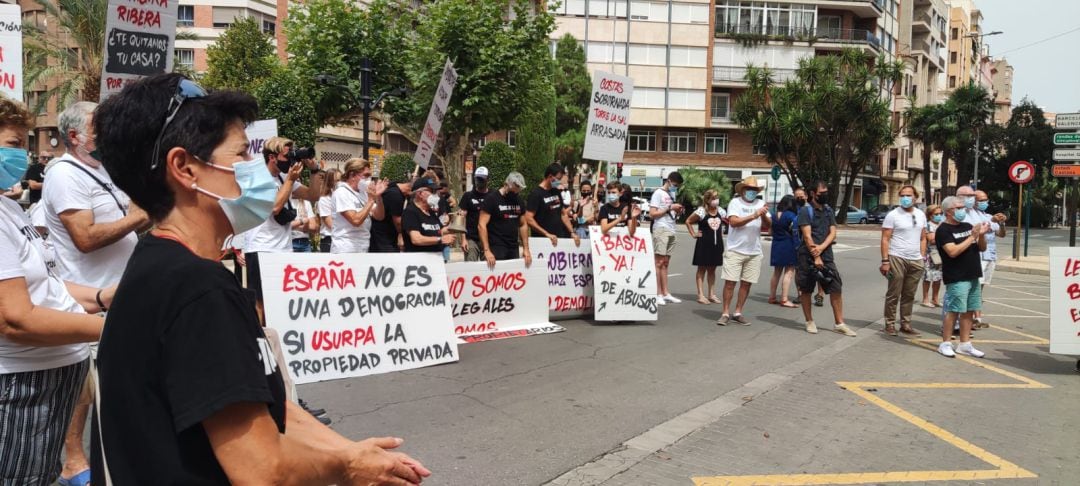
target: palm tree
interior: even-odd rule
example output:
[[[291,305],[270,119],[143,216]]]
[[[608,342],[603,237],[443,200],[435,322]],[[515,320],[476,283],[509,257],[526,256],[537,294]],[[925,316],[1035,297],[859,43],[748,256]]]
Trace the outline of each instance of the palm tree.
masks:
[[[958,184],[966,184],[972,177],[974,156],[973,152],[979,133],[993,113],[994,109],[994,101],[986,89],[971,82],[958,88],[950,95],[948,102],[953,108],[958,130],[957,135],[957,145],[955,153],[958,178]]]
[[[911,105],[904,113],[905,125],[905,130],[909,139],[916,140],[922,144],[923,175],[923,193],[928,200],[931,193],[931,153],[935,150],[941,150],[950,153],[956,150],[957,144],[957,135],[959,130],[955,108],[950,102],[919,107],[915,107],[913,99]]]

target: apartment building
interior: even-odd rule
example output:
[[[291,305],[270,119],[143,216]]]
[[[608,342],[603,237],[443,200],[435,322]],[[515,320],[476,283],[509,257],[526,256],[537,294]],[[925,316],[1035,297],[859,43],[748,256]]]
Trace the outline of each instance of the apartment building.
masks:
[[[1005,58],[995,60],[991,63],[993,91],[995,108],[993,118],[994,124],[1005,125],[1011,117],[1012,88],[1014,69]]]
[[[780,82],[793,76],[800,58],[837,53],[845,47],[861,48],[875,55],[895,56],[899,26],[897,0],[793,0],[787,1],[687,0],[683,1],[567,0],[554,13],[558,19],[553,41],[568,32],[584,44],[590,71],[602,70],[633,77],[635,84],[629,133],[621,180],[643,193],[658,188],[667,172],[688,165],[723,171],[733,182],[749,175],[766,175],[771,167],[746,133],[731,120],[734,103],[747,87],[743,79],[747,64],[769,67]],[[869,165],[865,176],[856,180],[855,206],[876,204],[881,189],[879,164]],[[763,42],[745,43],[748,35],[767,36]],[[786,178],[779,180],[781,194],[789,191]]]

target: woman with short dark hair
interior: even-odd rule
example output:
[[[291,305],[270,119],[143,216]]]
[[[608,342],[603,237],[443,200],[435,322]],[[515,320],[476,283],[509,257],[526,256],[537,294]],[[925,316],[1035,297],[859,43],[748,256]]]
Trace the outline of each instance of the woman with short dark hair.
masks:
[[[430,473],[407,455],[386,451],[400,445],[402,439],[386,438],[354,442],[327,428],[293,402],[286,402],[282,378],[251,301],[218,260],[227,239],[265,222],[271,213],[279,190],[263,160],[252,160],[243,128],[257,118],[258,103],[248,94],[226,91],[209,93],[181,75],[165,74],[132,83],[100,105],[94,120],[100,157],[115,182],[149,213],[157,228],[139,242],[129,262],[103,332],[99,352],[99,418],[93,447],[93,484],[106,484],[106,476],[115,484],[415,484]]]

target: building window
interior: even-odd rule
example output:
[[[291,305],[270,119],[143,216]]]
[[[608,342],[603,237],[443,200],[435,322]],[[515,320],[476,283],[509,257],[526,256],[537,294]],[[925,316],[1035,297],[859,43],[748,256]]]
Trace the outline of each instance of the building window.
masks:
[[[704,136],[704,153],[709,154],[727,154],[728,137],[726,133],[706,133]]]
[[[243,9],[231,7],[218,7],[214,6],[212,12],[214,28],[229,28],[237,17],[243,17]]]
[[[959,38],[959,29],[957,28],[952,28],[951,31],[951,40],[958,40]]]
[[[771,2],[730,0],[716,0],[715,30],[718,34],[749,33],[789,36],[813,33],[817,16],[817,6]]]
[[[507,137],[506,144],[512,148],[516,148],[516,130],[509,130],[507,133]]]
[[[45,91],[30,91],[27,97],[27,108],[32,112],[36,111],[35,115],[40,116],[45,115],[47,107],[45,104],[38,106],[43,101],[41,101],[45,96]]]
[[[667,152],[682,153],[696,153],[696,146],[697,136],[696,132],[673,131],[666,132],[663,141],[663,151]]]
[[[194,69],[194,49],[174,49],[175,64],[185,67],[190,70]]]
[[[262,32],[271,36],[276,36],[276,25],[274,21],[264,19],[262,22]]]
[[[632,44],[629,47],[629,52],[628,63],[640,65],[656,65],[661,66],[666,65],[666,46],[660,45]]]
[[[181,5],[178,7],[177,22],[177,27],[194,27],[194,6],[190,5]]]
[[[593,42],[589,42],[587,52],[587,61],[597,63],[624,62],[626,58],[626,45],[622,43]]]
[[[715,92],[712,94],[711,105],[711,118],[714,120],[730,121],[730,93],[721,93]]]
[[[956,64],[957,62],[957,52],[951,52],[950,55],[950,63],[952,64]]]
[[[665,22],[668,20],[668,6],[666,2],[632,1],[630,5],[630,18],[633,20],[643,20]]]
[[[707,24],[709,20],[708,15],[708,5],[702,4],[672,3],[671,9],[671,23],[696,23]]]
[[[703,47],[694,47],[672,46],[670,49],[670,66],[700,67],[706,67],[707,50]]]
[[[630,130],[628,133],[626,150],[633,152],[655,152],[656,148],[656,131]]]
[[[762,156],[767,155],[766,152],[765,147],[757,145],[753,145],[752,148],[752,155]]]
[[[675,110],[704,110],[705,106],[705,90],[674,89],[668,89],[668,109]]]
[[[483,136],[475,140],[475,148],[479,150],[484,148],[486,146],[487,140],[486,136]]]
[[[631,105],[632,108],[639,108],[662,109],[665,107],[665,90],[662,88],[635,88],[632,94]]]
[[[949,88],[955,88],[956,86],[956,76],[949,76],[949,83],[948,81]]]

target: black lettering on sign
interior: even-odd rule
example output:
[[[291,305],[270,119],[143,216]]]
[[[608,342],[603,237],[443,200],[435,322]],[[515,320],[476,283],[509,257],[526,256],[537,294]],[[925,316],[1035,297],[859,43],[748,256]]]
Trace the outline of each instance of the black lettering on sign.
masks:
[[[0,32],[21,32],[21,23],[16,21],[14,22],[0,21]]]
[[[127,31],[119,29],[113,29],[108,33],[107,46],[108,54],[105,71],[114,74],[126,74],[146,76],[164,73],[167,69],[166,62],[169,46],[169,39],[166,35]]]

